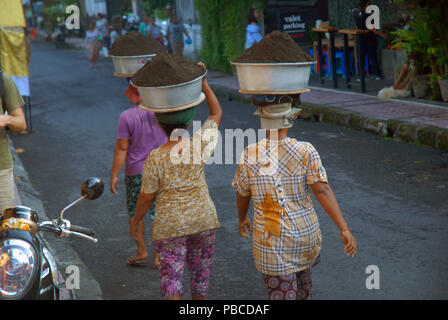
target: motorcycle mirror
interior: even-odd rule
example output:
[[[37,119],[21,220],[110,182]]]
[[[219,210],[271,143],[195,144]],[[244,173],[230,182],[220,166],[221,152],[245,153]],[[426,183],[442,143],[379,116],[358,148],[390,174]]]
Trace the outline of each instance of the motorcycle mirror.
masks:
[[[104,185],[101,179],[100,179],[96,177],[92,177],[84,181],[84,182],[81,187],[81,195],[85,198],[92,200],[96,199],[101,196],[104,190]]]

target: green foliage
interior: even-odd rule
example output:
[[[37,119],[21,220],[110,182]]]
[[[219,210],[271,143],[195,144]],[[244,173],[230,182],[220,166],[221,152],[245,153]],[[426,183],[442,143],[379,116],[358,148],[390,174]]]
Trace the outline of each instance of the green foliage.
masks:
[[[244,49],[247,20],[247,15],[252,7],[254,0],[195,0],[195,7],[198,12],[201,26],[202,45],[201,52],[201,60],[210,68],[230,73],[231,69],[229,62],[243,53]],[[257,8],[262,10],[264,5],[264,1],[258,1]]]
[[[150,16],[153,15],[156,19],[163,20],[167,19],[166,11],[165,10],[160,8],[155,8],[152,13],[150,11]]]
[[[175,7],[174,2],[173,0],[142,0],[143,9],[145,13],[149,16],[153,15],[157,18],[162,20],[167,18],[167,17],[164,10],[167,4],[172,4],[170,5],[174,8]]]
[[[44,6],[43,11],[46,21],[46,26],[48,27],[48,31],[53,31],[54,26],[56,25],[57,21],[58,18],[62,19],[66,16],[65,10],[67,6],[72,5],[78,5],[78,1],[76,0],[55,0],[57,1],[53,1],[51,6],[45,7]]]
[[[403,29],[393,33],[398,37],[393,43],[395,47],[404,49],[406,53],[412,57],[418,68],[417,72],[423,67],[430,67],[432,72],[431,77],[432,78],[431,87],[433,87],[437,80],[446,75],[446,66],[448,62],[448,34],[446,31],[446,21],[448,21],[448,5],[447,1],[433,0],[426,1],[425,5],[421,6],[422,2],[417,0],[394,0],[395,3],[405,6],[412,17],[409,23],[409,29]]]

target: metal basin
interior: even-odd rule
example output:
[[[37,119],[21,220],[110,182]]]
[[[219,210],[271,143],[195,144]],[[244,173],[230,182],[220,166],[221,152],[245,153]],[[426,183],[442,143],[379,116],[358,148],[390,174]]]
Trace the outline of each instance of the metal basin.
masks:
[[[241,63],[231,62],[231,64],[236,66],[237,73],[240,89],[244,91],[261,92],[275,92],[294,91],[304,89],[308,87],[311,65],[317,63],[314,61],[310,62],[284,63]]]
[[[132,75],[138,71],[146,62],[151,60],[157,54],[147,54],[149,55],[127,56],[115,56],[109,55],[112,59],[115,70],[116,73],[121,74]]]
[[[203,75],[191,81],[175,85],[156,87],[139,87],[131,82],[132,85],[137,88],[142,99],[142,105],[149,108],[165,111],[169,109],[174,109],[182,106],[191,104],[200,98],[202,90],[202,78],[206,75],[206,71]]]

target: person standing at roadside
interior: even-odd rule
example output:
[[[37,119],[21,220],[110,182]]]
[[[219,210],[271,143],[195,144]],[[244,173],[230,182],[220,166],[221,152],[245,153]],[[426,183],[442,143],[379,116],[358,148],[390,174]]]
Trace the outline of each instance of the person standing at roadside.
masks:
[[[247,17],[248,21],[248,24],[246,28],[246,36],[245,49],[246,49],[250,48],[253,44],[258,42],[261,41],[262,37],[261,32],[261,28],[258,24],[259,12],[259,10],[255,8],[252,8],[249,13]]]
[[[164,37],[160,26],[159,26],[155,23],[155,19],[153,16],[149,18],[149,20],[150,22],[146,30],[148,35],[150,36],[160,43],[163,44],[164,40]]]
[[[149,15],[144,14],[143,17],[142,21],[139,26],[139,32],[143,34],[145,37],[147,34],[147,29],[150,25],[150,20],[148,16]]]
[[[4,74],[0,71],[0,212],[14,204],[14,188],[13,165],[12,155],[10,153],[6,129],[7,128],[14,132],[23,132],[26,128],[26,123],[24,114],[22,108],[24,101],[11,77]]]
[[[190,41],[191,38],[184,26],[182,22],[178,20],[176,13],[171,18],[171,20],[168,26],[167,31],[166,38],[167,36],[168,41],[171,46],[173,54],[180,55],[178,56],[183,56],[184,41],[183,34],[185,34]]]
[[[85,50],[91,64],[91,67],[94,68],[95,67],[99,57],[99,53],[101,46],[101,44],[98,39],[101,37],[99,32],[97,28],[95,27],[95,23],[90,21],[89,26],[89,30],[86,31],[86,33],[84,45]]]
[[[378,53],[377,36],[384,38],[386,38],[385,34],[375,29],[368,29],[366,25],[367,20],[370,14],[366,13],[366,9],[370,4],[370,0],[360,0],[359,3],[360,10],[355,11],[356,13],[355,20],[357,29],[369,31],[367,34],[362,34],[359,36],[358,55],[359,53],[358,60],[363,65],[367,55],[368,61],[372,63],[372,67],[374,72],[376,76],[376,80],[381,80],[381,73],[379,64],[378,59]],[[358,73],[358,77],[360,76]]]
[[[105,19],[103,14],[99,13],[97,15],[97,20],[95,24],[96,29],[97,28],[102,40],[102,45],[109,50],[110,46],[110,38],[109,25],[107,19]]]

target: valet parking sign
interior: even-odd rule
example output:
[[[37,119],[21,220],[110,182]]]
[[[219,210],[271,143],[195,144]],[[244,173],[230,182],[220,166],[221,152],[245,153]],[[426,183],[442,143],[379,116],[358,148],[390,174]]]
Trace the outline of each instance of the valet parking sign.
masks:
[[[303,19],[302,15],[298,14],[287,14],[289,15],[285,15],[281,16],[281,30],[284,32],[289,34],[293,39],[298,40],[297,38],[306,38],[306,23]],[[304,39],[299,39],[302,40],[306,40]]]

